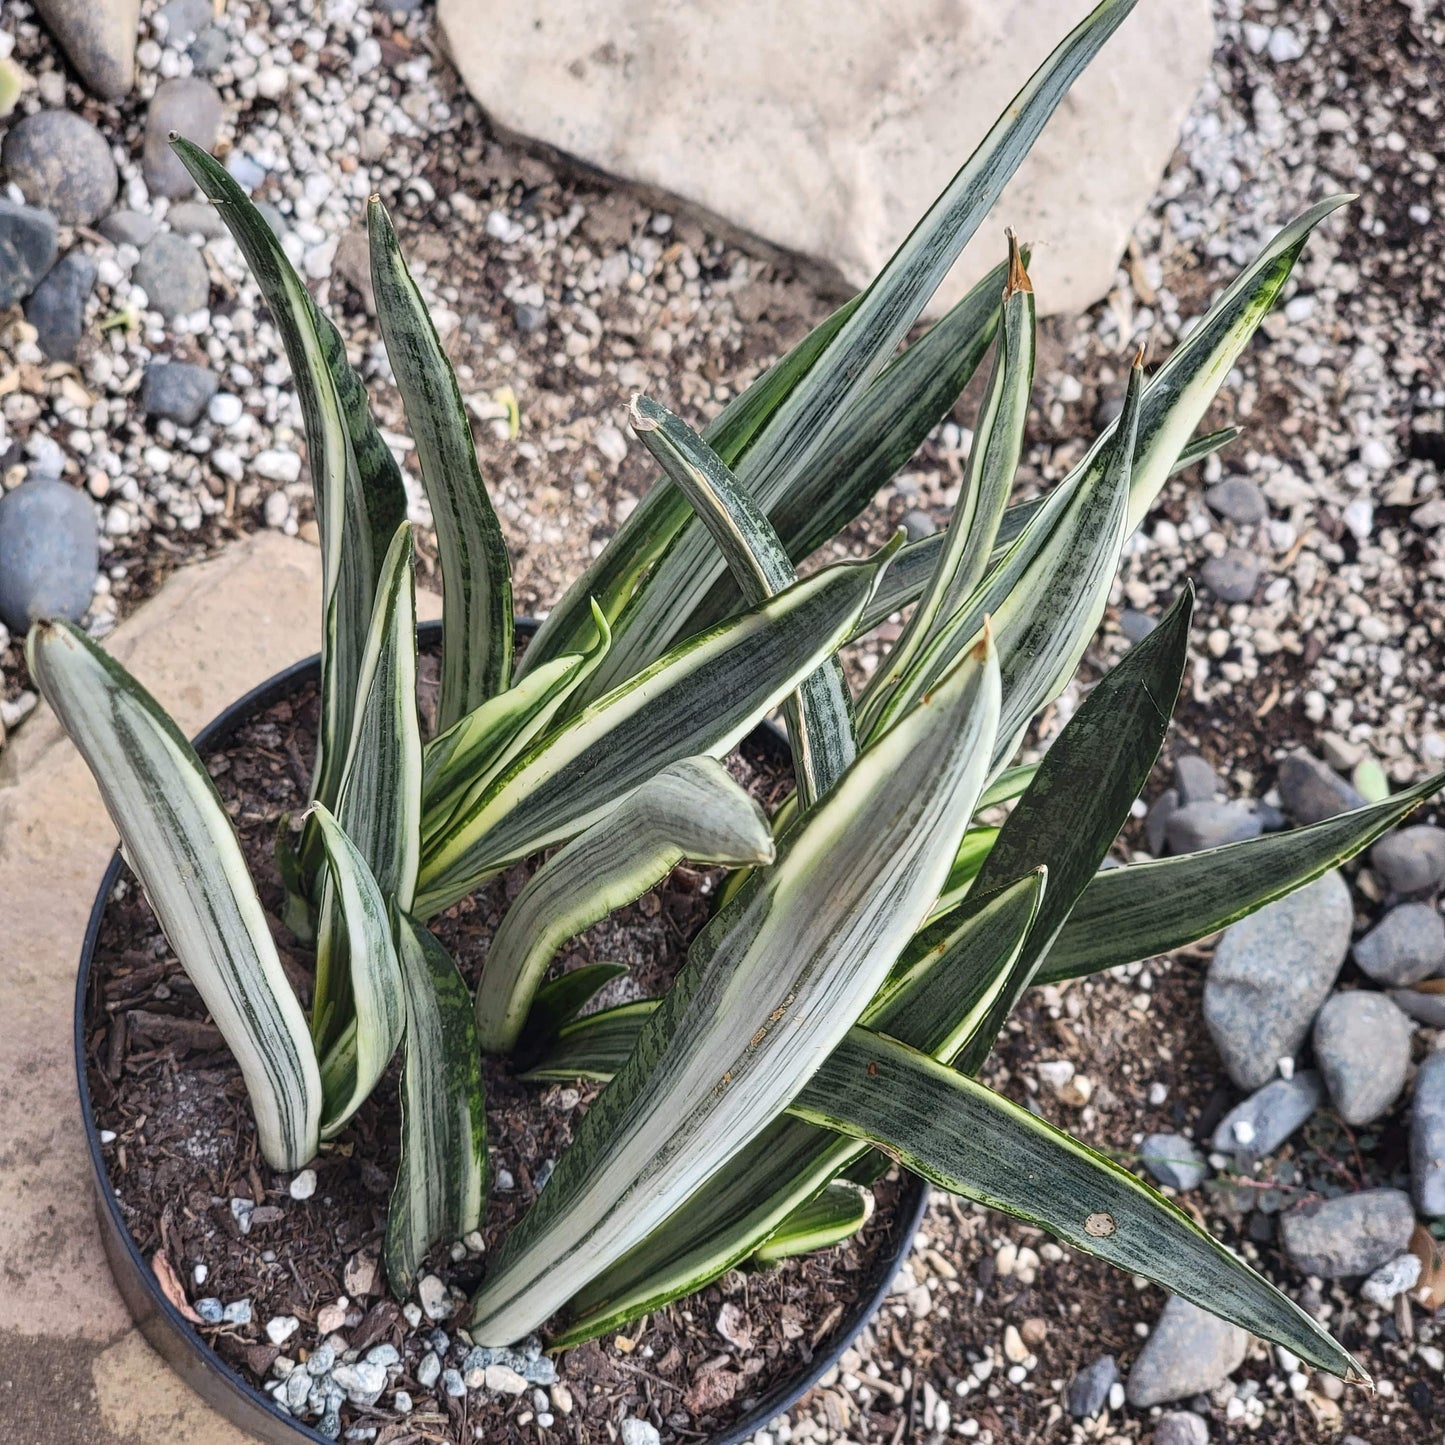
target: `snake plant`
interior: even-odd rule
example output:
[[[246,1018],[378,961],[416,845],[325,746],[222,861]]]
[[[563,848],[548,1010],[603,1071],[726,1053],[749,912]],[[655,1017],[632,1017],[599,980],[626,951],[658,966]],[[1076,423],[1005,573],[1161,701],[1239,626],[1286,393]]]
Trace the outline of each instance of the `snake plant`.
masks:
[[[1224,291],[1152,377],[1135,358],[1123,409],[1069,475],[1036,501],[1016,497],[1035,361],[1034,297],[1020,246],[920,340],[898,347],[1076,77],[1131,10],[1134,0],[1103,0],[1042,65],[873,283],[822,323],[699,432],[643,395],[628,419],[660,470],[651,491],[516,656],[508,559],[449,364],[380,201],[368,213],[377,313],[436,525],[444,606],[438,724],[425,737],[417,705],[413,547],[400,474],[341,345],[257,211],[212,158],[180,139],[174,148],[231,229],[280,326],[304,415],[324,572],[320,734],[306,826],[277,845],[295,930],[315,939],[315,978],[306,1008],[287,982],[232,826],[195,753],[140,684],[73,626],[41,622],[28,639],[32,673],[91,768],[163,929],[242,1067],[266,1160],[298,1169],[344,1127],[400,1052],[403,1138],[385,1245],[392,1289],[408,1291],[430,1251],[479,1226],[487,1197],[483,1053],[525,1057],[529,1078],[604,1083],[544,1190],[490,1259],[469,1320],[476,1341],[504,1345],[545,1327],[562,1346],[614,1329],[750,1260],[758,1266],[837,1241],[868,1218],[868,1187],[892,1161],[1226,1315],[1320,1368],[1357,1379],[1364,1371],[1321,1327],[1139,1178],[976,1081],[997,1033],[1026,988],[1142,959],[1207,935],[1349,857],[1403,817],[1440,779],[1316,826],[1161,862],[1101,868],[1155,760],[1187,662],[1191,591],[1090,693],[1037,764],[1014,762],[1029,726],[1069,683],[1101,620],[1125,542],[1170,476],[1234,434],[1194,435],[1225,377],[1276,300],[1312,230],[1347,198],[1324,200],[1282,230]],[[616,967],[590,966],[548,978],[560,943],[656,884],[682,857],[734,871],[665,996],[585,1013]],[[902,467],[987,357],[989,366],[957,508],[946,533],[827,567],[798,569]],[[529,858],[535,869],[498,928],[473,989],[426,925],[504,869]],[[786,717],[797,790],[769,819],[717,761],[774,709]],[[838,650],[910,605],[910,621],[861,696],[850,690]]]

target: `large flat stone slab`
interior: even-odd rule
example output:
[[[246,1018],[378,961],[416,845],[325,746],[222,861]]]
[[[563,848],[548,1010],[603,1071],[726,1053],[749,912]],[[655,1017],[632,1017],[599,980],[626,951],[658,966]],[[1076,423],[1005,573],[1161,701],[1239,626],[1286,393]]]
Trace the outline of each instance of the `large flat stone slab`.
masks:
[[[439,18],[458,71],[498,128],[645,187],[776,246],[812,258],[855,288],[871,279],[1049,51],[1088,11],[1086,0],[1033,0],[1029,5],[963,0],[791,0],[730,0],[668,6],[645,0],[520,0],[502,7],[479,7],[475,0],[438,0]],[[939,303],[949,303],[1003,257],[1005,224],[1036,245],[1032,268],[1040,312],[1077,312],[1108,292],[1131,228],[1146,207],[1173,150],[1190,103],[1209,69],[1214,34],[1209,0],[1140,4],[1081,77],[940,293]]]
[[[168,1439],[194,1445],[241,1445],[243,1438],[186,1390],[136,1333],[110,1278],[94,1214],[71,1053],[72,1000],[78,951],[94,893],[116,838],[90,776],[50,715],[43,707],[0,753],[0,994],[6,1011],[0,1046],[0,1281],[0,1398],[6,1410],[5,1439],[24,1445],[129,1445]],[[107,640],[107,647],[153,691],[190,735],[237,697],[319,646],[320,553],[315,547],[265,531],[211,561],[179,571]],[[418,610],[434,617],[438,602],[424,593]]]

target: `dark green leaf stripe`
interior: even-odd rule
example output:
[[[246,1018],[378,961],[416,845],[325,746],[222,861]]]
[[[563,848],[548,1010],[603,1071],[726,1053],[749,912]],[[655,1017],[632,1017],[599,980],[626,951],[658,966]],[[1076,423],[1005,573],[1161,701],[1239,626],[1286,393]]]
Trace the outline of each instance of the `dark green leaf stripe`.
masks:
[[[406,996],[405,1062],[401,1088],[402,1139],[400,1164],[388,1211],[385,1241],[385,1267],[393,1293],[403,1298],[410,1292],[425,1256],[434,1245],[459,1239],[480,1226],[486,1195],[487,1169],[485,1099],[480,1051],[474,1028],[470,994],[453,961],[432,935],[413,919],[403,914],[396,922],[396,945]]]
[[[754,608],[797,581],[793,564],[769,522],[714,452],[673,414],[641,394],[633,399],[629,414],[632,427],[694,509],[722,552],[746,605]],[[831,656],[786,700],[785,714],[800,802],[805,809],[830,788],[856,757],[851,695],[840,661]]]
[[[1271,834],[1197,853],[1100,872],[1089,882],[1039,970],[1038,982],[1054,982],[1169,952],[1215,932],[1348,860],[1445,786],[1445,772],[1433,776],[1387,800],[1293,831]]]
[[[374,196],[368,208],[372,275],[380,326],[416,446],[423,484],[433,512],[443,583],[443,657],[438,726],[442,731],[507,687],[511,676],[513,616],[509,559],[501,530],[478,466],[475,445],[456,379],[420,294],[406,266],[385,207]]]
[[[322,1106],[321,1083],[304,1015],[284,972],[231,821],[195,751],[148,692],[122,667],[68,622],[40,622],[31,630],[26,651],[30,674],[90,769],[121,840],[126,860],[142,884],[169,943],[201,997],[242,1071],[256,1120],[261,1151],[269,1166],[280,1171],[300,1168],[315,1154]]]
[[[1047,1230],[1069,1245],[1146,1278],[1286,1348],[1314,1366],[1355,1381],[1369,1379],[1357,1362],[1302,1310],[1193,1222],[1190,1217],[1126,1170],[1021,1107],[920,1052],[881,1035],[855,1029],[804,1088],[793,1109],[815,1124],[841,1130],[880,1146],[934,1184]]]
[[[945,544],[935,569],[903,633],[871,681],[862,708],[865,729],[930,640],[936,626],[951,617],[983,580],[1021,456],[1033,379],[1035,350],[1035,311],[1032,291],[1014,237],[1009,233],[1010,257],[1000,331],[992,368],[974,425],[974,438],[961,481],[960,496],[945,534]]]
[[[347,362],[339,333],[320,313],[267,223],[222,165],[193,143],[176,137],[171,146],[215,208],[241,249],[282,336],[302,411],[323,561],[323,725],[318,740],[312,798],[335,807],[347,742],[350,736],[356,684],[382,556],[398,524],[406,518],[406,500],[399,474],[367,413],[364,390]],[[309,837],[303,856],[312,858],[314,844]]]
[[[418,911],[429,915],[466,895],[490,874],[546,846],[582,831],[659,769],[684,756],[723,755],[850,634],[887,557],[825,569],[785,590],[762,606],[685,643],[528,749],[430,846],[424,857]]]
[[[857,403],[836,419],[834,439],[816,465],[799,476],[768,517],[793,561],[800,562],[835,537],[867,508],[881,487],[905,465],[932,430],[945,419],[986,354],[996,332],[1006,268],[1000,265],[981,280],[942,318],[886,368]],[[721,576],[679,632],[685,636],[736,610],[742,600],[731,576]]]

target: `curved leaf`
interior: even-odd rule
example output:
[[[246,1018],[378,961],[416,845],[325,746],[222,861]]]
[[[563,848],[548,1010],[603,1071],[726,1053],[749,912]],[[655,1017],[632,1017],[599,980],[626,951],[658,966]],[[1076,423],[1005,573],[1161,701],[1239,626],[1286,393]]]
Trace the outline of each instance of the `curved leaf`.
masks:
[[[846,1180],[833,1180],[811,1199],[794,1210],[754,1253],[753,1258],[761,1264],[772,1263],[839,1244],[862,1229],[871,1219],[875,1203],[872,1191]]]
[[[302,1167],[316,1152],[322,1104],[321,1084],[304,1014],[285,975],[230,818],[194,750],[146,689],[71,623],[41,622],[32,627],[25,650],[30,673],[90,770],[120,837],[126,860],[141,883],[177,959],[196,988],[241,1069],[254,1112],[262,1154],[272,1168],[285,1171]]]
[[[704,757],[680,760],[659,771],[589,829],[557,852],[536,872],[508,910],[489,947],[476,994],[477,1031],[484,1051],[509,1052],[520,1037],[542,977],[562,943],[650,889],[683,859],[734,866],[771,863],[774,852],[773,836],[764,812],[715,759]]]

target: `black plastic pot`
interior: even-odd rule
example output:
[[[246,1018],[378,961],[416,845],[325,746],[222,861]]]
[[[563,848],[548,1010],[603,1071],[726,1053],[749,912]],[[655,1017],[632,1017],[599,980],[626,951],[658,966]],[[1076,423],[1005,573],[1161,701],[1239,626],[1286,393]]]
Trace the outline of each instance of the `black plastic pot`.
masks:
[[[85,1017],[90,969],[105,909],[123,865],[118,852],[107,868],[91,912],[81,952],[75,997],[74,1046],[80,1102],[104,1247],[114,1280],[138,1328],[156,1351],[193,1390],[233,1424],[269,1445],[295,1445],[299,1440],[331,1445],[325,1436],[277,1408],[270,1398],[226,1365],[168,1299],[127,1229],[108,1176],[89,1090],[85,1052]],[[842,1323],[833,1344],[803,1371],[779,1383],[727,1432],[713,1437],[707,1445],[738,1445],[793,1405],[832,1368],[879,1308],[913,1241],[929,1199],[927,1185],[909,1174],[900,1202],[897,1236],[878,1258],[867,1282],[867,1293]],[[196,736],[195,744],[201,752],[224,743],[250,716],[319,677],[319,657],[314,656],[280,672],[231,705]],[[753,736],[768,752],[786,754],[787,742],[780,730],[765,722]],[[440,623],[421,623],[418,638],[423,644],[440,642]],[[517,634],[528,637],[537,627],[531,619],[517,619]]]

